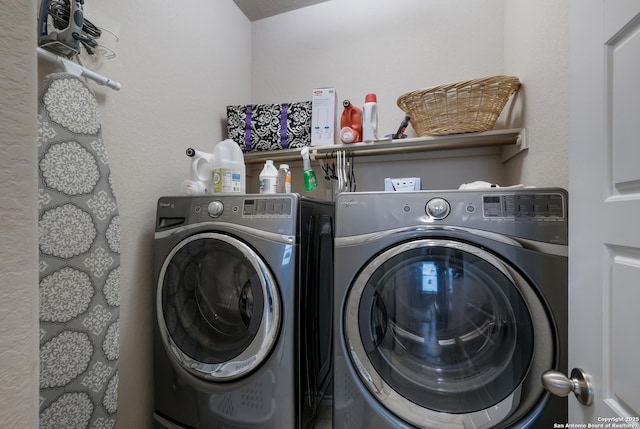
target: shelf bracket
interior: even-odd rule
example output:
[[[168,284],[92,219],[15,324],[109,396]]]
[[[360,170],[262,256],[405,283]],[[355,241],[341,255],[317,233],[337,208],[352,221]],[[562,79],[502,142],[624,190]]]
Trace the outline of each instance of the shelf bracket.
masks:
[[[529,146],[528,145],[527,133],[526,128],[522,128],[519,133],[515,144],[503,146],[502,151],[502,162],[504,163],[508,161],[523,151],[528,150]]]

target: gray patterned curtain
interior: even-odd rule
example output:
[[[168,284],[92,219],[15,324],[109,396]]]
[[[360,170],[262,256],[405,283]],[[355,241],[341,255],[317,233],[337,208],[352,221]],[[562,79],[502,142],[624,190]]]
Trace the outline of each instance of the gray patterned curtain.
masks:
[[[112,429],[116,424],[119,350],[120,221],[112,185],[108,158],[102,136],[95,96],[88,86],[76,76],[64,72],[48,75],[40,100],[38,120],[39,184],[40,344],[40,429]]]

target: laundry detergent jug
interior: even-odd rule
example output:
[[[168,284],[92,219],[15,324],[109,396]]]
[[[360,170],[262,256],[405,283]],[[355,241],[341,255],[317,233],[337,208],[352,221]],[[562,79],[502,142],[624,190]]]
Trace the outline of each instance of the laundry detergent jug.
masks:
[[[362,142],[362,129],[363,125],[362,116],[362,110],[356,106],[355,106],[348,100],[344,100],[343,105],[344,109],[341,117],[340,126],[340,139],[343,144]]]

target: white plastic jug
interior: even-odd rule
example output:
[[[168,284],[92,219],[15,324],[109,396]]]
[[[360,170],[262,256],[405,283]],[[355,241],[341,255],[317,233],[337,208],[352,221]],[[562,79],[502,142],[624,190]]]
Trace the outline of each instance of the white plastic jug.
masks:
[[[236,142],[230,139],[226,139],[215,146],[213,152],[214,157],[212,175],[212,187],[214,193],[246,193],[246,178],[244,158],[242,151]]]
[[[272,160],[266,160],[265,164],[259,176],[259,190],[261,194],[271,194],[277,192],[276,186],[277,182],[278,170],[274,165]]]
[[[190,177],[192,181],[199,181],[208,183],[212,180],[211,173],[214,163],[214,155],[211,153],[204,152],[191,148],[187,148],[186,153],[188,157],[192,158]]]

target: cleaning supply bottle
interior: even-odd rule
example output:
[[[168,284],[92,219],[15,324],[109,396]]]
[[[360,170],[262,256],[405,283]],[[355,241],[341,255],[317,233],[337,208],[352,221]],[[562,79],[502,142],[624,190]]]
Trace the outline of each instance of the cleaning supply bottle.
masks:
[[[276,193],[276,186],[278,174],[278,171],[274,165],[272,160],[266,160],[265,164],[259,176],[259,192],[262,194],[269,194]]]
[[[206,195],[210,193],[210,190],[204,182],[196,180],[184,180],[180,185],[180,193],[183,194],[196,196],[199,195]]]
[[[192,148],[186,148],[186,155],[192,159],[191,165],[190,176],[191,180],[204,182],[206,183],[210,183],[212,177],[211,172],[212,171],[215,157],[212,153],[203,152]]]
[[[281,164],[278,170],[276,185],[276,193],[291,193],[291,173],[288,164]]]
[[[341,117],[340,126],[340,139],[343,144],[362,142],[362,110],[356,106],[352,105],[349,100],[344,100],[343,105],[344,109]]]
[[[237,143],[229,138],[215,145],[213,153],[214,157],[212,175],[213,193],[246,193],[246,178],[244,158],[242,151]]]
[[[181,193],[185,193],[189,195],[204,195],[212,193],[212,172],[215,156],[211,153],[199,151],[193,148],[186,148],[186,155],[191,158],[190,179],[182,182],[180,186]]]
[[[371,143],[377,139],[377,128],[378,124],[377,107],[377,98],[376,94],[371,93],[366,95],[363,107],[363,118],[362,133],[363,137],[362,141],[366,143]]]
[[[312,191],[317,188],[317,181],[314,170],[311,167],[309,150],[307,146],[301,149],[301,155],[303,159],[303,176],[305,188],[306,191]]]

